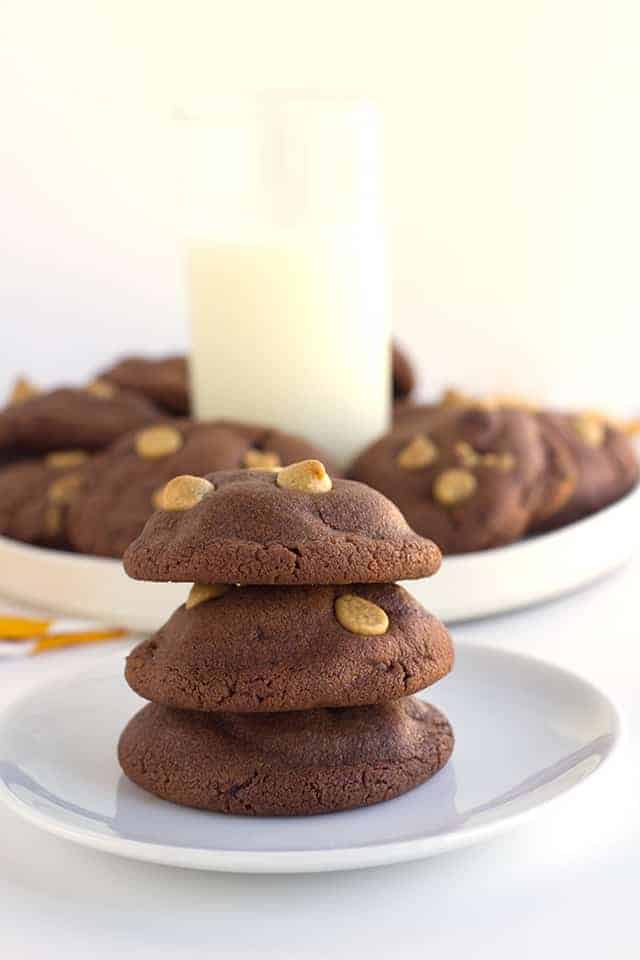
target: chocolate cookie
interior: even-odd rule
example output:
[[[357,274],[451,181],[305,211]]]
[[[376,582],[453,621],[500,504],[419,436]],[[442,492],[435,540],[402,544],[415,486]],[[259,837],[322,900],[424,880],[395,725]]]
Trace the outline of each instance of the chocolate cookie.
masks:
[[[114,384],[121,388],[141,393],[163,410],[176,415],[188,415],[190,408],[188,370],[187,359],[184,355],[177,355],[160,358],[133,356],[124,358],[100,374],[100,379]]]
[[[568,503],[575,492],[578,480],[578,467],[576,459],[560,433],[552,428],[542,416],[534,414],[545,451],[546,465],[540,481],[540,495],[538,504],[532,515],[526,532],[531,532],[545,528],[547,521],[561,511]]]
[[[181,711],[150,703],[131,719],[119,741],[119,760],[124,773],[140,787],[170,802],[217,812],[247,815],[302,815],[326,813],[374,804],[397,796],[426,781],[446,764],[453,747],[453,732],[445,717],[435,708],[412,697],[384,705],[256,715]]]
[[[7,419],[3,418],[2,412],[0,412],[0,467],[10,463],[19,458],[19,455],[15,449],[14,444],[14,435],[11,423]]]
[[[158,409],[145,398],[137,394],[118,390],[110,385],[98,382],[85,389],[65,388],[38,394],[18,404],[13,404],[0,412],[0,438],[20,454],[35,454],[58,450],[77,449],[92,451],[103,449],[125,432],[143,426],[158,418]]]
[[[414,534],[397,508],[380,494],[358,483],[337,479],[332,481],[320,462],[309,460],[276,471],[260,470],[218,472],[202,477],[178,477],[165,487],[162,508],[149,519],[142,534],[129,546],[124,559],[126,572],[136,579],[187,581],[207,583],[272,584],[287,585],[368,582],[383,582],[429,576],[439,568],[441,556],[435,544]]]
[[[244,424],[220,421],[211,423],[182,420],[165,420],[125,435],[94,461],[83,494],[73,506],[69,519],[69,532],[74,548],[83,553],[121,558],[128,546],[141,532],[147,520],[158,506],[164,485],[175,476],[182,474],[202,475],[220,469],[265,465],[274,466],[304,457],[318,456],[318,451],[303,439],[274,430]]]
[[[24,458],[25,454],[17,450],[15,446],[15,430],[12,416],[4,416],[4,410],[0,410],[0,467]],[[7,408],[20,404],[40,393],[39,388],[25,377],[19,375],[14,381],[7,400]]]
[[[415,530],[433,539],[445,554],[462,553],[509,543],[522,535],[541,508],[543,496],[559,496],[547,470],[549,453],[538,423],[533,415],[517,409],[486,409],[480,405],[461,408],[416,408],[405,418],[400,419],[392,431],[361,454],[350,471],[351,476],[378,489],[397,504]]]
[[[427,404],[416,404],[410,402],[402,404],[396,404],[393,409],[393,428],[400,427],[410,427],[415,426],[418,430],[422,429],[426,421],[427,414],[431,419],[434,414],[442,409],[440,405],[431,403]]]
[[[81,491],[89,461],[88,454],[82,451],[57,451],[42,459],[26,460],[7,466],[0,470],[0,534],[32,544],[61,548],[68,547],[67,528],[67,518],[69,506]]]
[[[416,379],[412,363],[406,353],[394,342],[392,345],[392,392],[394,401],[403,401],[407,399],[413,391],[415,387]]]
[[[208,600],[206,590],[196,586],[189,601],[175,612],[165,626],[137,646],[128,657],[125,674],[130,687],[146,699],[172,707],[193,710],[241,712],[269,712],[373,704],[396,699],[421,690],[448,674],[453,664],[453,647],[446,628],[399,585],[386,584],[345,587],[232,587]]]
[[[531,525],[534,530],[550,530],[569,524],[599,510],[620,498],[635,486],[638,480],[638,463],[633,446],[628,436],[613,424],[597,414],[582,413],[573,415],[547,412],[539,414],[539,419],[548,435],[553,438],[556,444],[567,450],[575,465],[575,482],[569,497],[555,509],[550,510]]]

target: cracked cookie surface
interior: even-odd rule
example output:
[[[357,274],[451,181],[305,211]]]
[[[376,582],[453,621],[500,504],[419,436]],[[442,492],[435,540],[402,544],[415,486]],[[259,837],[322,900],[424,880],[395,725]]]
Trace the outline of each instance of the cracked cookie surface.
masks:
[[[157,633],[141,642],[127,657],[125,676],[132,689],[148,700],[177,708],[210,711],[265,712],[373,704],[400,698],[429,686],[447,674],[453,664],[453,648],[447,629],[399,585],[372,585],[304,587],[232,587],[228,591],[189,609],[182,605]],[[390,624],[384,635],[363,636],[342,627],[334,609],[339,596],[354,594],[385,610]]]
[[[242,471],[221,471],[206,475],[215,488],[194,507],[185,511],[158,510],[148,521],[141,535],[129,546],[123,561],[128,575],[141,580],[280,585],[369,583],[426,577],[436,572],[442,559],[436,544],[413,533],[397,507],[376,491],[353,481],[335,479],[330,490],[317,493],[279,487],[276,472],[250,470]]]
[[[447,763],[453,747],[453,732],[444,715],[430,705],[410,696],[385,705],[266,714],[207,713],[176,710],[152,703],[144,707],[128,724],[119,741],[119,760],[124,773],[140,787],[168,801],[212,811],[246,815],[303,815],[325,813],[373,804],[398,796],[428,779]]]

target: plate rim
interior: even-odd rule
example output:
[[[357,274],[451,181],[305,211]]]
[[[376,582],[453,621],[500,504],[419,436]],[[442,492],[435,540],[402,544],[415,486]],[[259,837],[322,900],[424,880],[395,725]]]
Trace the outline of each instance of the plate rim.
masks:
[[[563,787],[524,810],[505,814],[495,821],[452,829],[443,834],[324,849],[265,851],[237,851],[206,850],[196,847],[183,847],[106,835],[60,823],[54,816],[36,809],[13,792],[0,777],[0,801],[21,818],[42,830],[88,848],[134,860],[182,868],[238,873],[267,874],[318,872],[359,869],[421,859],[462,848],[511,830],[547,810],[551,804],[594,782],[603,769],[619,756],[624,734],[624,725],[616,705],[602,689],[576,671],[530,654],[481,643],[462,641],[456,647],[469,650],[472,655],[480,653],[524,662],[535,667],[550,670],[580,684],[587,691],[598,698],[608,711],[611,723],[611,740],[597,765],[573,783]],[[0,743],[14,711],[49,688],[57,688],[62,680],[68,681],[95,674],[123,657],[121,653],[112,653],[69,674],[65,673],[32,685],[20,696],[9,703],[0,713]]]

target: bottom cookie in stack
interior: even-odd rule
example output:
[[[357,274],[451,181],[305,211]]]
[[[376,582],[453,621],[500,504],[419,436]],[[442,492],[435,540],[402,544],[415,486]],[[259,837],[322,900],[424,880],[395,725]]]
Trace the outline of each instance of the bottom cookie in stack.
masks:
[[[435,707],[411,697],[388,703],[355,708],[332,708],[258,715],[184,711],[150,703],[130,721],[119,743],[119,761],[128,778],[144,789],[174,803],[220,812],[250,815],[307,815],[341,810],[374,804],[397,796],[426,781],[447,762],[453,747],[453,734],[447,719]]]
[[[139,786],[169,801],[213,811],[253,815],[298,815],[324,813],[373,804],[394,797],[426,781],[447,762],[454,744],[449,721],[435,708],[409,695],[445,677],[453,663],[453,648],[446,628],[401,587],[389,582],[361,583],[368,571],[372,580],[383,581],[390,574],[419,577],[435,572],[440,559],[432,543],[416,536],[389,501],[360,484],[330,479],[320,464],[311,460],[275,472],[213,473],[198,485],[193,477],[171,483],[184,489],[173,512],[164,504],[132,546],[125,562],[139,575],[158,570],[157,555],[171,553],[173,579],[182,579],[209,567],[229,582],[194,585],[187,601],[157,634],[142,642],[127,659],[126,678],[132,688],[152,701],[131,720],[120,738],[119,759],[125,774]],[[313,581],[326,551],[325,575],[337,582],[316,586]],[[244,574],[259,583],[238,587]],[[283,550],[292,561],[283,566]]]

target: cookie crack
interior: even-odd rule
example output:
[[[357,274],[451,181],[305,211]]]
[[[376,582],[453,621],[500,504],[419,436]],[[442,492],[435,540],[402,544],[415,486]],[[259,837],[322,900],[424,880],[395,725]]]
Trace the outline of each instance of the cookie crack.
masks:
[[[257,768],[252,771],[252,773],[245,780],[231,785],[228,789],[223,792],[223,795],[227,798],[236,798],[241,791],[250,787],[257,779],[260,773]]]

